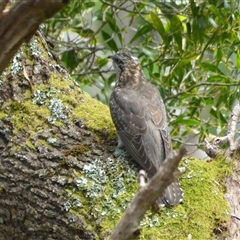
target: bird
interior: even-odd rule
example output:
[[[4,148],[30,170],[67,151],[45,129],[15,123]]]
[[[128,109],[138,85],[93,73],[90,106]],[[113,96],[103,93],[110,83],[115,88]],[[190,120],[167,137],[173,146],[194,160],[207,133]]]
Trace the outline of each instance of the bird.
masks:
[[[170,135],[168,130],[168,126],[165,106],[159,92],[156,87],[149,82],[145,77],[138,58],[133,56],[128,52],[124,51],[120,51],[108,57],[112,60],[116,75],[116,82],[109,100],[110,113],[118,135],[118,147],[124,146],[127,151],[139,166],[147,172],[148,178],[150,178],[154,176],[165,159],[173,153]],[[181,203],[183,199],[183,193],[178,179],[177,179],[165,189],[164,194],[157,201],[157,206],[172,206]]]

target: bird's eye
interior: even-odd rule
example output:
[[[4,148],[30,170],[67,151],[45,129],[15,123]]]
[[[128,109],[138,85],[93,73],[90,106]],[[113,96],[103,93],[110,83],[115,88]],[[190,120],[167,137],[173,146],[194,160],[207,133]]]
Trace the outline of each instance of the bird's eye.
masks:
[[[122,64],[123,62],[120,58],[116,58],[115,61],[117,64]]]

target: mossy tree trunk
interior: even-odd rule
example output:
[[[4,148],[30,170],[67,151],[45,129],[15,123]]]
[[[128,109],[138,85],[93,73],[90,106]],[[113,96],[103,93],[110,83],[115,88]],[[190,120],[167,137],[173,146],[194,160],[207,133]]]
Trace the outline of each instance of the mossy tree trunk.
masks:
[[[106,158],[111,154],[108,150],[106,141],[113,126],[105,116],[109,116],[107,107],[94,100],[90,100],[89,96],[81,91],[78,85],[71,80],[66,70],[61,67],[54,59],[54,55],[49,49],[44,39],[35,35],[29,44],[24,44],[20,49],[9,66],[1,76],[0,89],[0,150],[0,240],[25,239],[97,239],[97,234],[89,227],[88,216],[79,215],[69,210],[71,204],[67,190],[75,188],[76,184],[74,172],[81,171],[85,161],[90,161],[98,155]],[[84,117],[78,118],[78,113],[94,118],[94,111],[98,115],[100,110],[105,122],[105,128],[97,127],[97,123],[93,122],[89,129],[85,124]],[[84,102],[86,98],[92,107],[90,112]]]

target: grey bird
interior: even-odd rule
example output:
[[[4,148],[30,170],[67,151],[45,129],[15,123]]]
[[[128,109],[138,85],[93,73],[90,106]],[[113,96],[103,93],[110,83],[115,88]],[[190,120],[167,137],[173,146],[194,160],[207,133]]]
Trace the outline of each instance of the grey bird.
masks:
[[[123,144],[126,149],[141,168],[145,169],[150,179],[155,174],[167,156],[172,155],[172,148],[171,141],[168,129],[165,107],[162,99],[157,89],[150,83],[146,79],[144,75],[139,62],[137,58],[126,52],[119,52],[114,55],[108,57],[113,60],[113,65],[116,72],[116,84],[110,98],[110,109],[112,119],[117,131],[119,141],[119,145]],[[179,181],[177,180],[167,187],[162,197],[156,202],[160,205],[165,205],[172,206],[182,202],[183,194]]]

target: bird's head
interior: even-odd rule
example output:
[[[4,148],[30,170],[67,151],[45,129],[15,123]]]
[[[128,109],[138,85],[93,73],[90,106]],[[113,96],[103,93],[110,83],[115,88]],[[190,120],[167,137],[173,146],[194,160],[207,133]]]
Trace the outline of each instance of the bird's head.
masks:
[[[118,52],[114,55],[108,57],[108,58],[112,59],[114,68],[117,76],[117,81],[129,80],[129,76],[130,77],[134,76],[136,80],[136,77],[137,79],[139,75],[142,75],[142,72],[140,64],[138,58],[135,57],[130,54],[131,53],[120,51],[122,52]],[[133,78],[131,78],[131,81],[133,81]],[[124,80],[123,78],[124,76]]]

